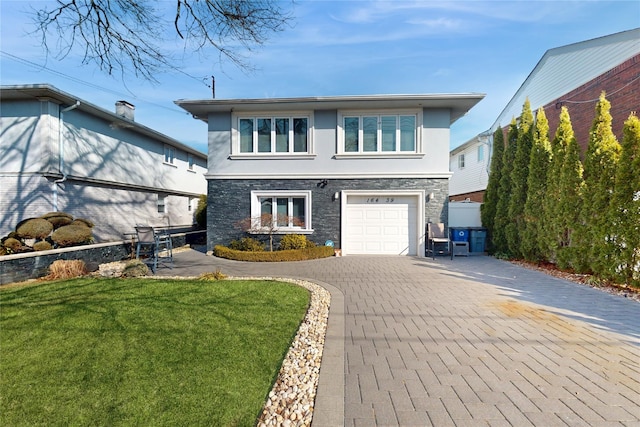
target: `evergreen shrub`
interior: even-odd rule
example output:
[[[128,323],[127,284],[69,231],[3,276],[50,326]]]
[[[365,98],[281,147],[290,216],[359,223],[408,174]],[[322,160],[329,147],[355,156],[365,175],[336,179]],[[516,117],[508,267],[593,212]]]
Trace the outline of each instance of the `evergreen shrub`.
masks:
[[[145,276],[149,274],[149,267],[145,263],[138,259],[133,259],[126,263],[122,272],[122,277],[130,278],[135,277],[140,277]]]
[[[221,245],[214,246],[213,254],[218,257],[223,258],[241,261],[266,262],[273,262],[296,261],[306,260],[330,257],[334,255],[334,248],[329,246],[317,246],[312,248],[308,248],[296,250],[283,250],[270,252],[250,252],[234,250]]]
[[[244,237],[238,240],[232,240],[230,244],[229,243],[229,248],[237,251],[252,252],[262,252],[265,248],[265,244],[254,238],[248,237]]]
[[[48,221],[44,219],[37,218],[33,218],[25,221],[22,221],[16,229],[16,234],[20,237],[26,239],[37,239],[41,240],[48,236],[53,230],[53,225]]]
[[[52,240],[60,247],[65,247],[90,243],[93,239],[91,229],[83,225],[65,225],[55,230],[51,236]]]
[[[63,226],[71,224],[73,221],[73,217],[67,213],[61,212],[50,212],[40,217],[43,219],[45,219],[51,223],[54,227],[56,229]]]
[[[279,246],[280,250],[286,250],[303,249],[315,246],[313,242],[309,241],[305,235],[297,234],[288,234],[283,236],[280,242]]]
[[[41,251],[53,249],[53,247],[49,241],[44,240],[33,243],[33,247],[34,251]]]

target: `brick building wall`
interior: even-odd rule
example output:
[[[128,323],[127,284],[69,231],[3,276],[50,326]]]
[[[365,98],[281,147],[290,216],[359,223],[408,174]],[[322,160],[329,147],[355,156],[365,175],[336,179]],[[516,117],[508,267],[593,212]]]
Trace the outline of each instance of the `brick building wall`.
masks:
[[[469,201],[483,203],[484,199],[485,190],[481,190],[479,191],[471,192],[454,195],[449,196],[449,201],[453,201],[462,202],[469,198]]]
[[[555,134],[559,121],[560,108],[565,105],[569,112],[574,133],[583,155],[586,151],[589,139],[589,134],[595,115],[595,107],[600,95],[604,90],[607,100],[611,103],[612,129],[617,138],[621,142],[624,123],[632,111],[640,112],[640,53],[596,78],[549,103],[544,106],[550,129],[551,140]]]

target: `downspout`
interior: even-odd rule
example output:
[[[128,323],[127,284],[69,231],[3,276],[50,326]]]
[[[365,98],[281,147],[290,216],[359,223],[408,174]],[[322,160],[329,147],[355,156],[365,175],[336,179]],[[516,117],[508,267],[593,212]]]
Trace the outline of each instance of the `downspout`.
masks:
[[[59,163],[59,172],[62,176],[61,178],[53,182],[53,210],[54,212],[58,211],[58,184],[65,182],[67,178],[67,175],[64,171],[64,139],[63,135],[64,123],[64,113],[74,109],[80,105],[80,101],[77,100],[74,104],[63,109],[59,111],[58,131]]]

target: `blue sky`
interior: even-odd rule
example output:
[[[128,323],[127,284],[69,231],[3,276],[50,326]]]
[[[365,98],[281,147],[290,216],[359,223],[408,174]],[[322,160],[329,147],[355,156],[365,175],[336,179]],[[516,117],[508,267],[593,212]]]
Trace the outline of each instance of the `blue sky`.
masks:
[[[382,94],[408,94],[477,92],[486,94],[486,98],[452,126],[451,147],[456,147],[489,128],[545,52],[549,49],[640,27],[640,4],[637,0],[597,1],[357,1],[297,0],[293,6],[293,22],[285,31],[273,35],[265,45],[247,53],[247,59],[256,69],[249,72],[241,70],[212,51],[205,56],[186,53],[176,44],[176,54],[181,55],[183,73],[167,72],[157,76],[159,83],[153,84],[130,75],[107,76],[92,65],[82,65],[79,57],[72,54],[61,60],[46,55],[37,36],[28,35],[33,29],[28,12],[30,3],[34,7],[51,1],[0,0],[0,80],[2,85],[47,83],[113,112],[116,100],[127,100],[136,105],[136,121],[206,153],[206,124],[195,120],[172,102],[178,99],[207,99],[211,98],[210,75],[216,75],[216,98],[250,98]],[[169,8],[175,3],[165,0]]]

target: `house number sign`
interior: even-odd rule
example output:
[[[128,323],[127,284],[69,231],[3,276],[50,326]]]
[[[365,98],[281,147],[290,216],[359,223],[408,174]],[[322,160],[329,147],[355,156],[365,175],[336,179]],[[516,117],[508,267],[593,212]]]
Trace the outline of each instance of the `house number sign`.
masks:
[[[365,202],[368,203],[393,203],[395,198],[391,197],[368,197],[370,198],[366,198]]]

